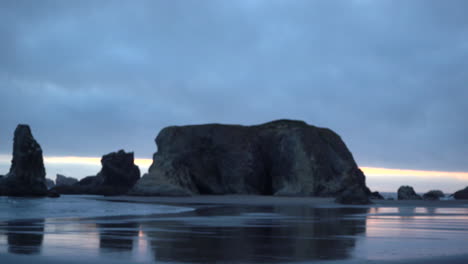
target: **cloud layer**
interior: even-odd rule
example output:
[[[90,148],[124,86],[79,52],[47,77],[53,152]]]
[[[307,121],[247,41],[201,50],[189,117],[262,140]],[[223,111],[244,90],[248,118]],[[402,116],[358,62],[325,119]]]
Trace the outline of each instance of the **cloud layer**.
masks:
[[[153,141],[159,130],[165,126],[213,122],[226,123],[256,124],[280,118],[302,119],[311,124],[332,128],[342,136],[361,166],[433,170],[468,171],[468,123],[465,116],[468,111],[468,16],[468,2],[427,0],[399,1],[342,0],[332,1],[254,1],[29,1],[7,0],[0,3],[0,153],[10,153],[13,128],[19,123],[28,123],[48,156],[98,156],[122,148],[135,151],[138,157],[149,158],[156,149]]]

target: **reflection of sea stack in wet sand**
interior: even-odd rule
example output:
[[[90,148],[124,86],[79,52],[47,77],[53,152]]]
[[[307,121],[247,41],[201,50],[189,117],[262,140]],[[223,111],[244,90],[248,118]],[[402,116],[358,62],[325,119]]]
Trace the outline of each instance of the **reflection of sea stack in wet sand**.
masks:
[[[42,150],[40,146],[34,138],[28,125],[18,125],[14,134],[13,157],[11,167],[9,172],[1,181],[0,186],[0,194],[11,196],[43,196],[47,195],[47,189],[45,176],[46,174],[43,162]]]
[[[154,154],[153,161],[148,174],[144,175],[130,193],[136,195],[151,195],[172,196],[202,194],[254,194],[288,196],[302,196],[341,197],[341,201],[347,203],[367,203],[370,193],[365,184],[365,176],[357,166],[351,154],[339,136],[330,129],[315,127],[300,121],[281,120],[255,126],[225,125],[216,124],[167,127],[160,132],[156,139],[158,152]]]

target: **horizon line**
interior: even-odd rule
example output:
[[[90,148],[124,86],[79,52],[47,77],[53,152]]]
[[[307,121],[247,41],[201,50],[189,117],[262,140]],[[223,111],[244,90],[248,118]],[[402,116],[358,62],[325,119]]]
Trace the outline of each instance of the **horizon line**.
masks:
[[[361,166],[359,167],[365,175],[380,176],[388,176],[405,177],[409,176],[414,177],[420,177],[424,178],[428,177],[432,178],[437,177],[441,178],[445,177],[449,177],[461,180],[468,180],[468,172],[460,171],[449,171],[427,170],[408,169],[396,168],[375,167],[371,166]],[[55,164],[83,164],[97,166],[101,166],[101,157],[72,156],[43,156],[44,163]],[[134,164],[144,168],[149,168],[153,161],[152,159],[142,158],[135,158]],[[11,158],[11,155],[0,155],[0,162],[10,162]]]

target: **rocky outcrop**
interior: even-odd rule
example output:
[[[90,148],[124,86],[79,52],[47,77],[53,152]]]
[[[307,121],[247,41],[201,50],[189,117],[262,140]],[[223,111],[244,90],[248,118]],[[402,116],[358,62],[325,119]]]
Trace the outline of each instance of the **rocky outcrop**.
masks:
[[[153,163],[149,170],[129,193],[136,195],[161,195],[228,194],[251,194],[297,196],[330,196],[335,197],[347,190],[353,190],[357,196],[368,196],[370,192],[365,184],[365,176],[355,163],[353,157],[340,137],[330,129],[315,127],[301,121],[280,120],[256,126],[224,125],[216,124],[167,127],[160,132],[156,139],[158,152],[154,154]]]
[[[136,182],[140,179],[140,171],[138,167],[134,163],[134,152],[127,153],[123,150],[119,150],[121,151],[111,153],[103,156],[101,160],[102,168],[100,172],[98,173],[97,178],[101,181],[103,186],[118,187],[123,187],[127,189],[127,190],[134,186]]]
[[[466,189],[460,190],[458,191],[453,194],[453,197],[458,200],[468,200],[468,187],[464,188]]]
[[[47,189],[45,176],[46,174],[43,162],[42,150],[40,146],[34,138],[28,125],[18,125],[14,133],[13,156],[11,167],[9,172],[1,181],[0,194],[11,196],[47,196]]]
[[[89,176],[72,185],[64,185],[56,186],[53,190],[61,194],[85,194],[108,195],[117,195],[124,194],[130,190],[140,178],[140,172],[138,167],[134,163],[134,153],[127,153],[123,150],[120,151],[107,154],[103,156],[101,160],[102,168],[100,172],[95,176]]]
[[[75,178],[71,177],[67,177],[63,175],[59,174],[56,175],[56,179],[55,181],[57,186],[67,186],[76,184],[79,181]]]
[[[422,198],[421,196],[415,193],[414,189],[410,186],[401,186],[398,190],[398,200],[421,200]]]
[[[442,191],[438,190],[431,190],[424,194],[423,193],[423,197],[421,197],[425,200],[441,200],[439,199],[445,197],[445,195]]]
[[[349,189],[344,191],[337,196],[335,202],[342,204],[347,204],[351,205],[356,204],[369,204],[371,203],[369,195],[365,192],[352,190],[353,189]]]
[[[54,187],[55,185],[55,183],[52,179],[46,178],[46,185],[48,189],[50,189]]]
[[[375,191],[376,192],[372,192],[370,195],[370,199],[375,200],[385,200],[385,199],[379,192]]]

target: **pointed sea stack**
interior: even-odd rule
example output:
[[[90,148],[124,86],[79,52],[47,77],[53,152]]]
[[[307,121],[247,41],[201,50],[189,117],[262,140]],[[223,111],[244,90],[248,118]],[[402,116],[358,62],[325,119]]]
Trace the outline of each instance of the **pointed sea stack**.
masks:
[[[129,193],[135,195],[149,195],[172,196],[204,194],[251,194],[289,196],[311,196],[336,197],[344,193],[353,193],[352,197],[346,197],[346,203],[367,203],[370,192],[365,183],[365,176],[357,166],[351,153],[338,135],[330,129],[311,126],[302,121],[286,120],[279,120],[260,125],[248,126],[215,124],[167,127],[160,132],[156,139],[158,150],[153,157],[153,163],[149,170]]]
[[[2,181],[1,194],[9,196],[47,196],[46,175],[43,161],[42,150],[40,146],[34,138],[28,125],[18,125],[14,133],[13,156],[11,167],[9,172]]]

